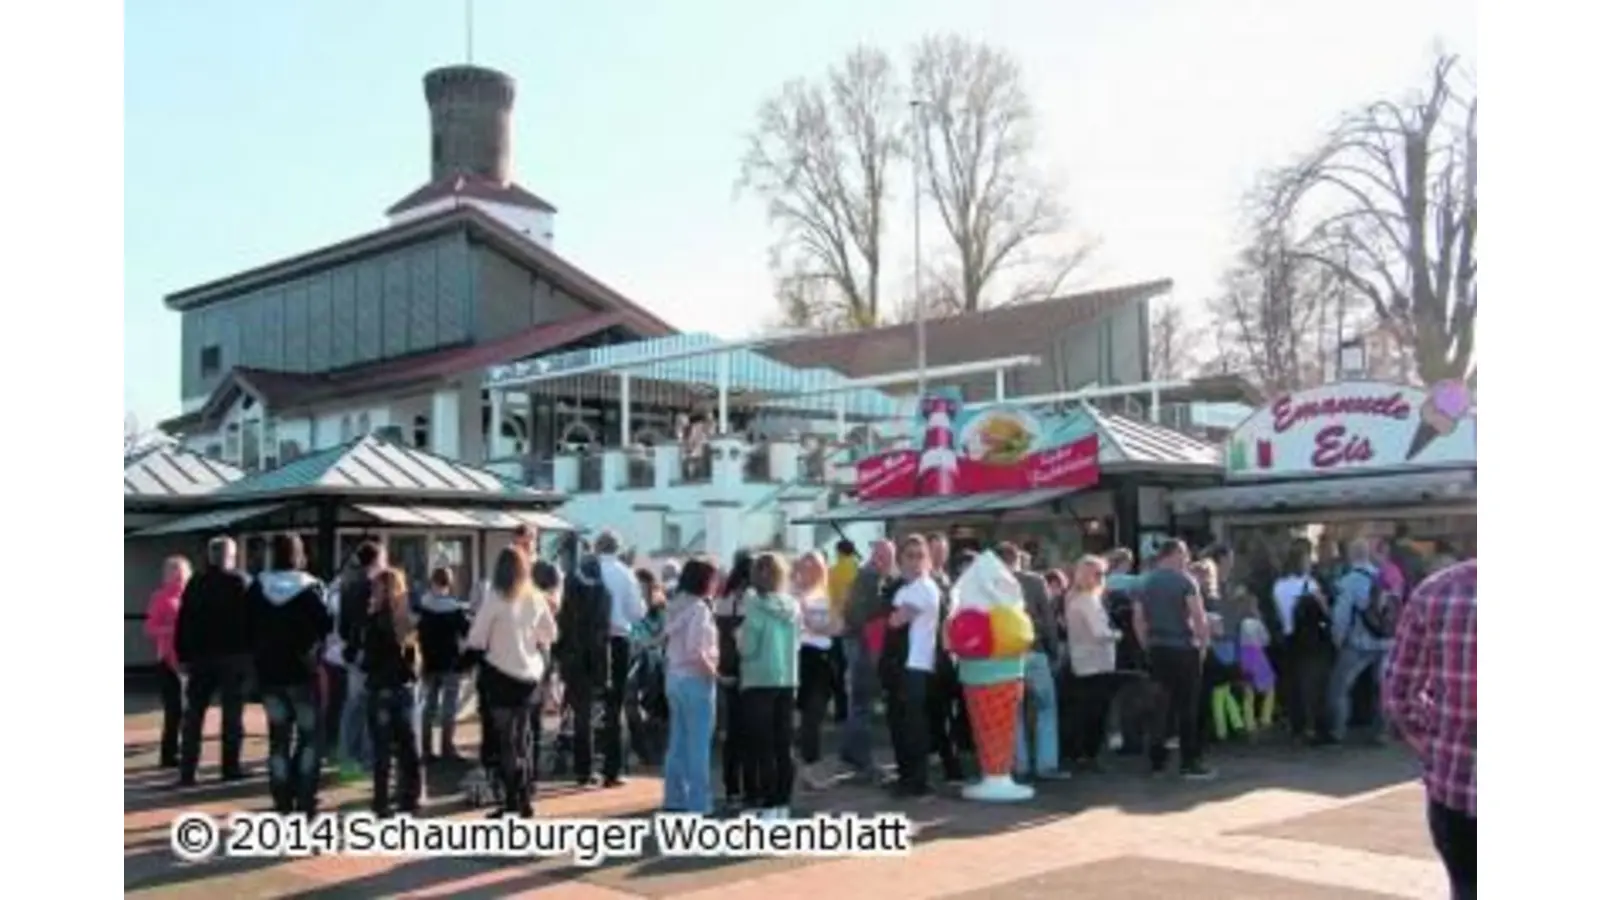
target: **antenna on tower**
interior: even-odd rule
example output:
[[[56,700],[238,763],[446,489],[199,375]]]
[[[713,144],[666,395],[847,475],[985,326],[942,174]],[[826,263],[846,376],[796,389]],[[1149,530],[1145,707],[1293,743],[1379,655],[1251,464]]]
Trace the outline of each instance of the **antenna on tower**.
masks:
[[[473,20],[473,0],[465,0],[465,27],[466,49],[466,61],[469,65],[473,63],[473,39],[474,35]]]

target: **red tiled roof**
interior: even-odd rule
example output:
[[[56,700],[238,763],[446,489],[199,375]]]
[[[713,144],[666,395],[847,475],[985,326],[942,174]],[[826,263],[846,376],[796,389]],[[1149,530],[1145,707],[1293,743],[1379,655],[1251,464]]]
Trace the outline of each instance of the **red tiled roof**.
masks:
[[[545,200],[514,183],[501,184],[489,178],[473,173],[459,173],[444,177],[423,186],[407,195],[388,209],[385,214],[392,216],[449,197],[471,198],[554,213],[557,209]]]
[[[436,350],[320,374],[297,373],[237,366],[218,384],[198,413],[180,416],[162,423],[163,430],[178,430],[199,425],[228,409],[238,391],[248,391],[275,413],[319,403],[448,379],[462,374],[554,350],[624,322],[622,314],[613,312],[577,317],[528,329],[495,341]]]
[[[1171,290],[1172,281],[1163,279],[1027,303],[994,308],[970,314],[927,320],[926,325],[927,362],[931,367],[1028,354],[1047,356],[1050,348],[1067,329],[1086,324],[1126,303],[1158,296]],[[865,330],[802,337],[766,348],[763,352],[787,364],[802,368],[832,368],[854,379],[908,370],[916,366],[915,323],[906,323]]]

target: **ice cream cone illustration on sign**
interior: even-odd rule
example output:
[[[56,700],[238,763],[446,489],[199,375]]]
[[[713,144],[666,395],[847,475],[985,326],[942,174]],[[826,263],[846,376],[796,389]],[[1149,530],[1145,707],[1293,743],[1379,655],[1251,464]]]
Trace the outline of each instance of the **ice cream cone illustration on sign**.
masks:
[[[981,770],[980,780],[962,789],[965,799],[994,802],[1029,800],[1035,793],[1031,787],[1016,783],[1010,774],[1014,763],[1016,718],[1023,691],[1024,657],[1034,638],[1031,621],[1024,610],[1020,585],[994,554],[988,551],[971,564],[952,588],[954,609],[946,631],[946,645],[958,659],[964,697]]]
[[[1430,444],[1438,438],[1452,434],[1470,410],[1472,403],[1471,392],[1463,382],[1456,380],[1448,380],[1435,383],[1430,387],[1427,397],[1419,411],[1419,423],[1406,456],[1407,461],[1413,460]]]
[[[959,467],[955,446],[953,422],[959,412],[960,398],[947,394],[931,394],[923,399],[921,409],[924,421],[924,429],[918,473],[918,492],[923,495],[938,496],[955,494]]]

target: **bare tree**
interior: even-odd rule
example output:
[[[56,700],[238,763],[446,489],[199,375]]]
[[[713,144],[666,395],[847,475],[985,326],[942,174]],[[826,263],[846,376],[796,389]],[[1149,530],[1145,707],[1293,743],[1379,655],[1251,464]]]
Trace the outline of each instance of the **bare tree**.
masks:
[[[878,49],[860,47],[818,82],[792,81],[759,108],[757,127],[748,138],[738,184],[765,199],[769,218],[781,231],[771,255],[784,325],[824,329],[872,327],[879,322],[886,186],[892,164],[904,151],[905,106],[888,56]]]
[[[960,299],[960,312],[972,312],[985,305],[1003,272],[1015,272],[1005,303],[1047,298],[1057,293],[1065,279],[1093,250],[1091,242],[1077,242],[1067,251],[1043,252],[1046,238],[1063,234],[1067,213],[1055,194],[1032,170],[1033,111],[1022,85],[1019,65],[1005,52],[955,35],[924,38],[912,55],[912,86],[921,110],[914,128],[927,168],[927,187],[957,256],[957,282],[946,290]]]
[[[1151,317],[1149,332],[1151,378],[1160,381],[1189,377],[1198,368],[1197,355],[1202,335],[1190,325],[1183,307],[1174,302],[1169,301],[1157,305]]]
[[[141,444],[141,434],[137,418],[133,412],[125,412],[124,423],[124,457],[130,456]]]
[[[1475,89],[1455,56],[1440,56],[1435,62],[1429,87],[1413,102],[1377,102],[1347,117],[1316,151],[1296,165],[1275,174],[1264,197],[1266,222],[1287,236],[1294,254],[1317,263],[1360,294],[1383,326],[1414,350],[1417,374],[1425,381],[1472,376],[1475,367],[1477,147]]]
[[[1280,235],[1270,234],[1262,236],[1242,254],[1239,264],[1226,275],[1222,292],[1209,303],[1220,351],[1209,371],[1240,373],[1269,393],[1296,389],[1321,382],[1327,375],[1324,348],[1329,339],[1325,311],[1335,295],[1335,275],[1288,251]]]

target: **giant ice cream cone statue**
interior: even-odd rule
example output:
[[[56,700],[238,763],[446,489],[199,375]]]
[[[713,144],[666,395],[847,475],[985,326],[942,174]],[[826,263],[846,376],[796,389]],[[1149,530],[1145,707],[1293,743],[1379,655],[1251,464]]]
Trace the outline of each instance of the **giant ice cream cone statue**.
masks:
[[[959,398],[934,393],[922,400],[924,430],[918,476],[918,492],[923,495],[941,496],[955,493],[958,470],[958,460],[955,448],[953,421],[959,410]]]
[[[1408,461],[1412,460],[1437,438],[1452,434],[1470,410],[1472,403],[1471,390],[1460,380],[1439,381],[1430,387],[1427,398],[1419,411],[1419,424],[1406,455]]]
[[[954,607],[946,632],[946,646],[958,659],[964,697],[981,770],[980,780],[962,789],[966,799],[996,802],[1027,800],[1035,794],[1032,788],[1015,782],[1011,774],[1014,761],[1016,719],[1023,690],[1024,657],[1034,640],[1032,624],[1024,609],[1020,585],[993,552],[986,552],[971,564],[952,588]]]

